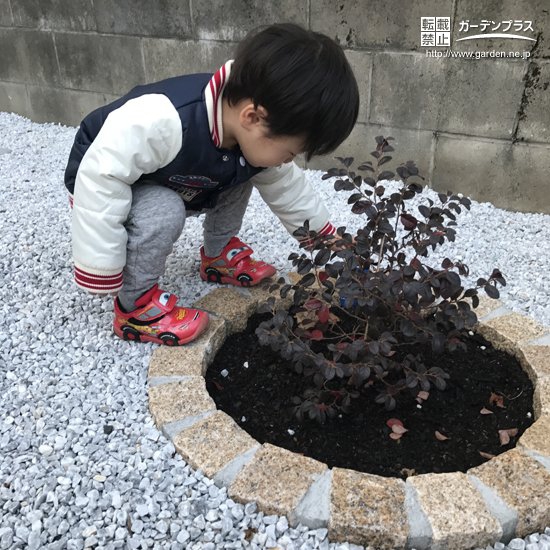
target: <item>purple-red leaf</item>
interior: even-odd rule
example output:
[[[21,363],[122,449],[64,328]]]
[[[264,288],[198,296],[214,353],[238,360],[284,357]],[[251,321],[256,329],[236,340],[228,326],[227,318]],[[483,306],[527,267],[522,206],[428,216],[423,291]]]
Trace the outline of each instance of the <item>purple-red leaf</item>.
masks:
[[[405,213],[400,215],[400,220],[405,229],[409,231],[413,230],[417,226],[418,220],[413,216],[409,214]]]

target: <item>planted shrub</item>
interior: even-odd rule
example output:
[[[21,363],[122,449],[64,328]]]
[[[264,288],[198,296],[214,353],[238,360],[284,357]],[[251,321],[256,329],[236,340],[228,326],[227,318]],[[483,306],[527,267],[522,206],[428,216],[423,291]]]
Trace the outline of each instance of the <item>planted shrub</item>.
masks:
[[[363,217],[364,223],[353,236],[341,226],[334,237],[321,236],[310,230],[307,222],[294,234],[302,240],[302,253],[292,253],[289,257],[301,278],[293,285],[281,278],[271,289],[291,301],[289,306],[271,296],[264,308],[274,315],[259,326],[256,332],[261,344],[268,345],[292,363],[296,371],[311,379],[312,385],[303,395],[292,397],[298,419],[308,416],[322,422],[340,412],[348,412],[352,398],[358,396],[360,391],[373,390],[373,398],[389,410],[394,409],[399,398],[407,395],[412,398],[433,388],[444,390],[449,374],[439,367],[426,367],[424,353],[412,351],[414,344],[425,344],[435,355],[465,347],[464,338],[478,320],[474,310],[479,303],[478,290],[483,289],[490,298],[499,298],[498,286],[507,284],[499,270],[495,269],[487,279],[480,278],[475,287],[464,289],[460,277],[468,275],[468,265],[446,258],[437,269],[427,263],[428,254],[447,241],[455,242],[456,220],[463,208],[470,209],[470,200],[451,192],[439,194],[439,205],[428,198],[415,210],[409,206],[410,200],[423,193],[422,178],[413,160],[398,166],[395,172],[385,169],[391,158],[393,138],[378,135],[372,161],[362,162],[354,172],[351,168],[355,159],[337,157],[343,167],[330,169],[322,178],[338,177],[334,184],[335,191],[348,191],[352,213]],[[398,178],[403,184],[397,192],[387,193],[381,181]]]

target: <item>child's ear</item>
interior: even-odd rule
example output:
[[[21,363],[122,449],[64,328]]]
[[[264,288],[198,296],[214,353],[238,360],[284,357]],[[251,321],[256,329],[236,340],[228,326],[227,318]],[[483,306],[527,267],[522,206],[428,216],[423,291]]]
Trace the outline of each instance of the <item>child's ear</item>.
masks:
[[[255,107],[252,101],[246,103],[243,107],[240,112],[239,118],[242,125],[246,128],[251,128],[258,125],[263,127],[267,118],[267,110],[262,106]]]

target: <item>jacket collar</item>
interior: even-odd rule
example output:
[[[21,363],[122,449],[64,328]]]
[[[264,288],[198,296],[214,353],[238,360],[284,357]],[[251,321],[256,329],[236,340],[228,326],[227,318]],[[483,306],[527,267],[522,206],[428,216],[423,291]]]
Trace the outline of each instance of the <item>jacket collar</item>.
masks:
[[[223,140],[222,111],[222,101],[223,91],[229,77],[233,60],[229,60],[214,74],[205,89],[205,98],[209,127],[212,139],[215,146],[219,148]]]

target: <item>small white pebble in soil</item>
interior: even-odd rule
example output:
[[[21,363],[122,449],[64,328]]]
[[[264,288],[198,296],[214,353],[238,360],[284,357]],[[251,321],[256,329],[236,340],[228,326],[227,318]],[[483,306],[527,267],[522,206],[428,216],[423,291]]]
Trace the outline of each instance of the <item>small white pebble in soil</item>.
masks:
[[[480,346],[481,351],[482,350],[486,350],[486,346]]]
[[[223,377],[227,377],[229,373],[226,369],[223,369],[220,373]]]
[[[469,331],[468,333],[471,337],[472,335],[473,337],[474,333],[473,331]]]
[[[291,429],[288,429],[287,431],[291,436],[295,434],[295,431]]]
[[[247,417],[243,416],[242,415],[241,422],[246,422],[246,418]]]
[[[248,368],[249,366],[248,361],[246,361],[243,363],[243,367],[245,368]]]

